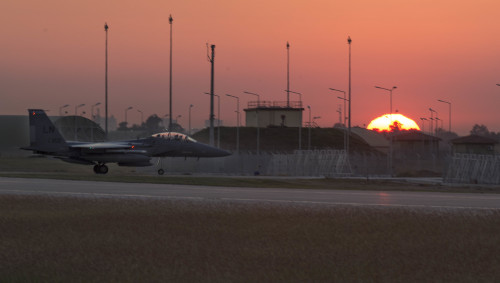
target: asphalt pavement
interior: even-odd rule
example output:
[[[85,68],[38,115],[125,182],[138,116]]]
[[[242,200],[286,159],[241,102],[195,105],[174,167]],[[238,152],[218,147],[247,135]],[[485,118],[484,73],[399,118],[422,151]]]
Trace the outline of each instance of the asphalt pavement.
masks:
[[[295,189],[271,188],[253,188],[201,186],[162,184],[106,182],[83,181],[0,177],[0,194],[20,194],[95,197],[134,198],[146,198],[192,200],[208,201],[212,200],[245,202],[303,204],[320,205],[378,206],[383,207],[433,208],[464,209],[500,209],[500,194],[494,194],[423,192],[371,191],[341,190]]]

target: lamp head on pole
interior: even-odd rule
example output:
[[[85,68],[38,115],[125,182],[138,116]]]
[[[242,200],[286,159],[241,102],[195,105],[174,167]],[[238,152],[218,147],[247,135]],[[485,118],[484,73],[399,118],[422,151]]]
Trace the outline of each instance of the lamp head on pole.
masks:
[[[287,50],[290,46],[290,45],[288,41],[287,40],[286,48],[287,46]]]
[[[172,24],[173,20],[172,16],[170,14],[169,16],[169,23]]]
[[[349,35],[347,41],[349,45],[350,45],[352,41]]]
[[[109,27],[108,26],[106,21],[104,27],[105,31],[107,31]]]

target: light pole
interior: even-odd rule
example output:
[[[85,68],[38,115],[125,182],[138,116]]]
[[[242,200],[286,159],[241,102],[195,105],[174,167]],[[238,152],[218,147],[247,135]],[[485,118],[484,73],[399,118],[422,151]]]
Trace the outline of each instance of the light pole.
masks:
[[[301,115],[299,123],[299,150],[301,150],[301,142],[302,124],[302,115]],[[301,97],[302,95],[301,93],[288,90],[284,90],[288,93],[292,93],[297,94],[299,95],[300,107],[302,110],[302,101]],[[287,103],[289,108],[289,100]],[[288,98],[288,95],[287,96]]]
[[[79,104],[81,105],[76,105],[75,108],[74,125],[74,140],[77,141],[77,109],[81,107],[85,106],[85,104]]]
[[[97,103],[92,105],[91,108],[91,116],[92,120],[95,120],[94,109],[94,107],[100,105],[101,103],[99,102]]]
[[[302,106],[302,101],[301,97],[302,93],[297,92],[288,90],[285,90],[285,92],[290,93],[298,94],[299,96],[300,106]],[[290,107],[288,102],[287,108],[288,107]]]
[[[349,132],[347,132],[348,130],[346,127],[347,114],[346,109],[346,102],[349,102],[349,106],[350,104],[350,103],[349,99],[346,99],[346,93],[345,91],[332,88],[329,88],[330,90],[338,92],[342,92],[344,95],[342,99],[342,97],[338,97],[338,98],[343,100],[344,102],[344,143],[344,149],[346,153],[347,154],[349,150],[350,136],[350,116],[349,118]],[[349,114],[350,115],[350,111]]]
[[[183,116],[181,115],[177,115],[175,121],[176,123],[179,127],[180,130],[180,126],[179,119]]]
[[[125,122],[127,126],[128,123],[127,118],[127,114],[128,110],[130,110],[134,108],[131,106],[125,109]]]
[[[211,56],[207,55],[208,59],[211,64],[211,71],[210,92],[210,114],[209,121],[210,119],[209,139],[209,143],[212,147],[214,144],[214,113],[213,111],[214,107],[213,97],[214,95],[214,67],[215,45],[210,45],[211,51]],[[207,45],[207,54],[208,52],[208,43]]]
[[[105,31],[105,130],[106,140],[108,137],[108,30],[108,26],[106,22],[104,27]]]
[[[451,134],[451,102],[443,100],[438,99],[439,102],[445,103],[449,105],[449,131]]]
[[[171,132],[172,124],[172,76],[172,35],[173,19],[171,15],[169,15],[170,35],[170,53],[169,72],[169,130],[167,131]]]
[[[194,105],[192,104],[190,104],[189,109],[189,126],[188,135],[191,135],[191,110]]]
[[[260,134],[259,119],[258,110],[260,106],[260,96],[259,94],[246,91],[244,91],[244,93],[249,94],[256,96],[257,96],[258,99],[257,104],[256,115],[257,137],[257,155],[260,156]]]
[[[289,49],[290,45],[288,41],[287,42],[286,46],[287,50],[287,91],[286,89],[287,95],[287,107],[291,107],[289,105],[289,95],[290,91],[289,76]]]
[[[312,149],[311,148],[311,126],[312,128],[311,119],[311,108],[308,104],[307,108],[309,109],[309,120],[308,124],[309,122],[308,135],[308,150]]]
[[[63,116],[62,109],[67,108],[65,107],[69,107],[69,104],[66,104],[60,107],[59,108],[59,116]]]
[[[141,127],[144,122],[143,117],[143,111],[142,111],[138,109],[137,110],[141,115]]]
[[[391,130],[389,134],[390,136],[390,147],[389,152],[388,167],[389,173],[392,177],[392,173],[393,169],[392,170],[393,162],[393,133]],[[392,91],[398,87],[394,86],[390,89],[377,86],[374,87],[376,88],[388,91],[390,94],[390,111],[389,115],[391,123],[391,127],[393,122],[392,117]]]
[[[429,110],[431,113],[431,118],[429,119],[433,120],[431,122],[431,136],[434,132],[434,128],[433,128],[434,126],[432,122],[434,120],[436,120],[436,129],[435,129],[437,132],[437,121],[438,115],[437,111],[433,110],[435,109],[429,108]],[[435,113],[436,114],[436,118],[434,118],[433,114]]]
[[[438,125],[438,121],[442,122],[441,123],[441,127],[440,129],[443,130],[443,119],[441,119],[437,117],[436,118],[436,135],[438,131],[439,130]]]
[[[349,35],[347,40],[349,47],[349,79],[348,86],[349,84],[348,91],[348,118],[348,127],[347,148],[346,153],[348,156],[349,152],[349,148],[351,129],[351,82],[351,44],[352,40],[351,39]]]
[[[85,106],[85,104],[82,104],[75,106],[75,117],[77,114],[77,109],[81,107]]]
[[[226,96],[234,98],[237,100],[236,111],[235,111],[237,114],[237,129],[236,146],[236,150],[239,155],[239,132],[240,122],[239,115],[240,117],[239,106],[239,97],[233,95],[227,94],[226,95]]]
[[[217,147],[220,148],[220,96],[216,94],[212,94],[218,99],[218,106],[217,123],[217,127],[218,143]],[[210,93],[206,92],[204,94],[211,95]]]
[[[425,132],[425,121],[428,121],[427,118],[420,117],[422,118],[420,118],[422,122],[422,130],[421,130],[424,134]]]
[[[344,149],[346,152],[346,154],[348,149],[347,146],[349,143],[349,137],[346,132],[347,130],[345,126],[345,117],[344,120]],[[346,100],[345,96],[344,98],[339,96],[336,98],[343,100],[344,100],[344,105],[346,101]]]
[[[99,102],[97,103],[92,105],[91,108],[91,117],[92,121],[96,122],[96,121],[95,117],[96,118],[94,114],[94,107],[100,105],[101,103]],[[91,129],[91,140],[93,143],[94,139],[93,134],[94,127],[92,124]],[[99,118],[98,125],[100,121],[100,120]]]
[[[346,99],[346,93],[345,91],[332,88],[329,88],[330,90],[343,93],[344,95],[344,97],[342,98],[339,97],[339,98],[344,100],[344,109],[343,107],[344,115],[344,126],[346,126],[347,115],[345,114],[347,114],[346,107],[346,101],[347,103],[348,99]]]
[[[392,121],[392,91],[398,87],[394,86],[390,89],[389,88],[385,88],[377,86],[374,87],[376,88],[388,91],[390,94],[390,114],[389,112],[391,119],[391,123]]]
[[[423,117],[420,118],[422,122],[422,130],[421,130],[424,134],[425,132],[425,121],[428,121],[428,119]],[[426,136],[424,135],[422,135],[422,143],[423,141],[422,148],[422,152],[425,153],[425,144]]]
[[[216,94],[213,95],[216,96],[218,100],[218,106],[217,123],[217,147],[220,148],[220,96]]]

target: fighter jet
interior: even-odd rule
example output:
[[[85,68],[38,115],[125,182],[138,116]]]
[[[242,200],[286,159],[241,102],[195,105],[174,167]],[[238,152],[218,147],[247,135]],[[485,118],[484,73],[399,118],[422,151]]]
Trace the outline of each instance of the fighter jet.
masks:
[[[66,141],[55,126],[49,119],[44,110],[36,109],[29,109],[30,141],[30,146],[21,148],[26,150],[30,150],[37,154],[47,155],[52,156],[66,162],[87,165],[93,165],[94,172],[97,174],[105,174],[109,171],[105,163],[116,163],[120,166],[129,166],[136,167],[153,165],[150,160],[154,157],[222,157],[230,155],[227,151],[210,146],[199,142],[181,133],[171,132],[167,132],[155,134],[149,137],[134,140],[111,142],[86,142]],[[157,171],[161,175],[165,171],[161,168]]]

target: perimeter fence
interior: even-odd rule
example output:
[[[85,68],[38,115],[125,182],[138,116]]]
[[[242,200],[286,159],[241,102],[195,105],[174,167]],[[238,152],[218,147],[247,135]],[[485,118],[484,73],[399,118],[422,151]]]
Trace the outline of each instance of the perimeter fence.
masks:
[[[461,183],[484,184],[500,184],[500,156],[492,155],[462,154],[454,154],[451,158],[449,165],[444,177],[444,181],[450,183]]]

